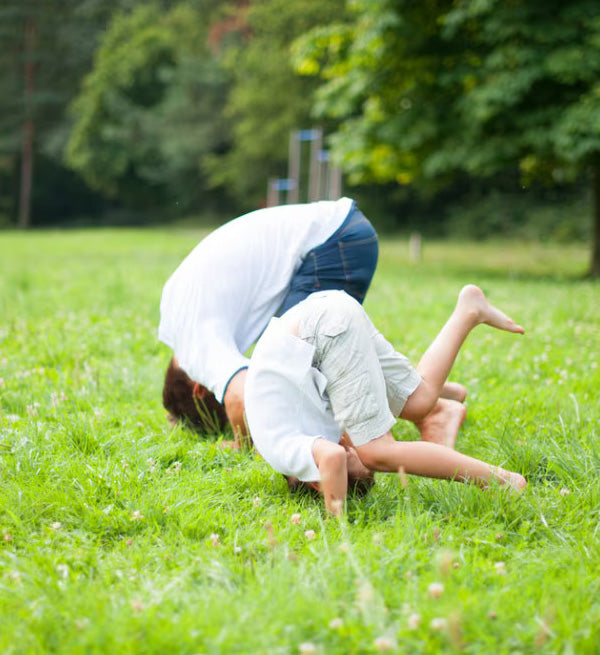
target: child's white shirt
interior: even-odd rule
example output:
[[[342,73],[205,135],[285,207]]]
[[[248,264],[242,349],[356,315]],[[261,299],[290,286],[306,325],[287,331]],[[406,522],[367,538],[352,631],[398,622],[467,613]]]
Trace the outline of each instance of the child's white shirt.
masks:
[[[283,328],[280,319],[273,317],[254,350],[245,385],[245,408],[255,445],[260,454],[277,470],[286,475],[293,475],[304,481],[320,480],[320,476],[312,452],[314,440],[321,437],[338,444],[342,435],[342,430],[335,420],[325,390],[327,380],[321,372],[312,366],[314,347]]]

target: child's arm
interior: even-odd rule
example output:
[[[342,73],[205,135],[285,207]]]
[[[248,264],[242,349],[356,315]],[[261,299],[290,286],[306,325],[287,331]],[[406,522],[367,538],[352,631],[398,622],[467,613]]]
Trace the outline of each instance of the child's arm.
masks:
[[[492,479],[501,485],[508,485],[520,491],[527,485],[525,478],[517,473],[506,470],[460,453],[454,450],[434,443],[424,442],[399,442],[389,433],[355,449],[364,465],[373,470],[388,472],[395,472],[402,468],[406,473],[435,478],[453,479],[463,481],[472,481],[481,486],[487,486]]]
[[[324,497],[327,512],[339,517],[343,511],[343,506],[347,491],[347,455],[343,446],[318,437],[313,444],[313,456],[320,473],[320,489]]]

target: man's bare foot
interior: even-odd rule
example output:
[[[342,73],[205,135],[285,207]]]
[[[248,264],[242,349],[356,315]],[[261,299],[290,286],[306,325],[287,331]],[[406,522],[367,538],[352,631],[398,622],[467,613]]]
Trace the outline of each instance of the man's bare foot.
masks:
[[[466,285],[459,293],[457,304],[457,309],[466,313],[473,317],[475,324],[485,323],[493,327],[515,333],[524,334],[525,331],[523,327],[515,323],[513,319],[509,317],[500,310],[489,303],[481,289],[474,285]]]
[[[446,382],[443,386],[440,396],[442,398],[453,400],[463,403],[467,396],[467,389],[462,384],[453,382]]]
[[[415,423],[421,434],[421,439],[427,441],[439,444],[450,448],[454,448],[458,431],[465,419],[467,411],[465,406],[456,400],[444,399],[440,398],[431,412],[420,421]]]

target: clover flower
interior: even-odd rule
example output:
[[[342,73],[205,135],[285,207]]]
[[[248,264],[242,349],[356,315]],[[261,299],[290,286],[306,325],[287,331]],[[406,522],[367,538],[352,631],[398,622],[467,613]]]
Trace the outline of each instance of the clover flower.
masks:
[[[434,630],[439,631],[443,630],[447,628],[447,620],[441,617],[437,617],[432,619],[430,623],[430,627]]]
[[[428,586],[428,594],[433,598],[439,598],[444,591],[444,586],[442,583],[434,582]]]

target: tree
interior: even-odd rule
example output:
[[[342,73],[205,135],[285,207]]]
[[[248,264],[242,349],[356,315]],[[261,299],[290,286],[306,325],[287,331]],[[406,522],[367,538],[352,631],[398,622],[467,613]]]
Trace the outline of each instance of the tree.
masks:
[[[252,0],[251,2],[232,3],[234,14],[238,16],[237,35],[233,34],[222,43],[223,59],[232,83],[225,108],[226,115],[230,125],[230,146],[225,152],[213,155],[210,159],[211,178],[215,184],[224,184],[248,205],[255,205],[264,199],[267,180],[271,176],[281,176],[286,170],[290,129],[311,127],[312,95],[318,81],[300,76],[295,72],[292,62],[290,46],[294,39],[315,26],[327,23],[344,13],[344,0],[293,0]]]
[[[67,163],[81,174],[92,187],[119,198],[131,205],[150,205],[170,199],[186,202],[201,188],[203,160],[207,153],[219,149],[225,137],[221,115],[227,81],[207,45],[208,22],[202,15],[199,4],[206,10],[217,2],[204,2],[195,5],[177,4],[167,11],[157,4],[142,4],[129,13],[121,12],[114,15],[96,53],[93,69],[85,78],[80,92],[73,105],[74,124],[67,147]]]
[[[296,42],[296,58],[299,72],[318,73],[326,80],[318,92],[317,115],[338,118],[342,123],[333,140],[334,151],[353,181],[396,181],[402,184],[427,179],[447,180],[458,171],[484,177],[518,163],[525,181],[538,177],[550,182],[572,178],[583,173],[591,175],[594,191],[594,233],[590,274],[600,276],[600,33],[600,10],[596,0],[461,0],[429,0],[417,4],[406,0],[349,0],[354,20],[327,26]]]
[[[130,5],[135,0],[86,0],[80,3],[73,0],[3,0],[0,13],[0,177],[16,181],[20,189],[15,198],[5,192],[0,199],[0,210],[11,217],[18,213],[18,225],[27,228],[31,219],[31,201],[34,189],[34,162],[42,155],[47,159],[60,162],[68,125],[64,110],[76,92],[79,80],[90,64],[97,34],[102,29],[109,14],[117,5]]]

